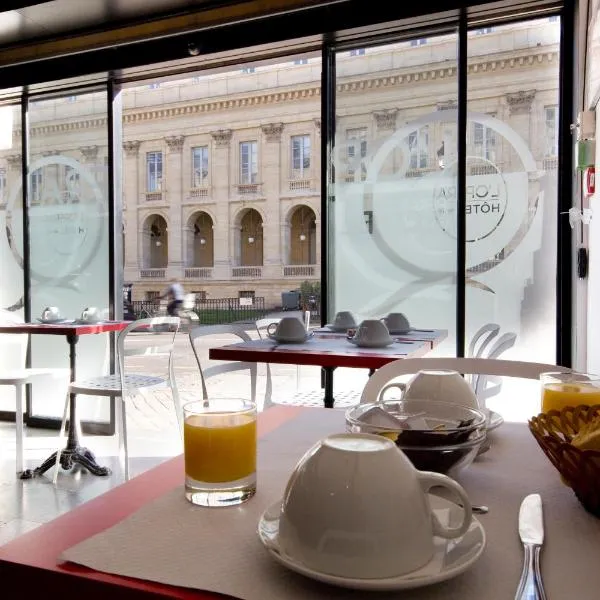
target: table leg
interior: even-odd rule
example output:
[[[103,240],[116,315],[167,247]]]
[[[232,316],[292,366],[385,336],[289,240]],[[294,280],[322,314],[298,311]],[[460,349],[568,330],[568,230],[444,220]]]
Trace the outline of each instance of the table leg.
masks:
[[[325,408],[333,408],[335,399],[333,392],[333,376],[335,367],[323,367],[323,376],[324,398],[324,404]]]
[[[67,445],[61,452],[60,459],[60,465],[65,470],[70,470],[75,463],[83,466],[93,474],[99,476],[108,476],[111,472],[109,468],[98,465],[92,452],[88,449],[79,445],[76,415],[76,394],[70,394],[69,401],[69,423]],[[40,466],[33,470],[29,469],[22,472],[20,478],[27,479],[42,475],[56,463],[57,451],[50,455]],[[78,341],[78,336],[70,333],[67,337],[69,348],[70,382],[75,381],[76,373],[76,345]]]

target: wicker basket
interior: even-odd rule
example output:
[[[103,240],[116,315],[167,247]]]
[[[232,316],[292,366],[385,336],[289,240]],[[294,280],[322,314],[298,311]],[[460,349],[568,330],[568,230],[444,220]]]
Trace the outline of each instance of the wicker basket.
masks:
[[[547,413],[543,413],[529,419],[529,428],[546,455],[560,473],[565,483],[570,486],[585,509],[597,517],[600,517],[600,450],[581,450],[571,445],[571,441],[582,426],[600,415],[600,405],[589,406],[585,405],[580,405],[575,407],[568,407],[561,410],[552,410]]]

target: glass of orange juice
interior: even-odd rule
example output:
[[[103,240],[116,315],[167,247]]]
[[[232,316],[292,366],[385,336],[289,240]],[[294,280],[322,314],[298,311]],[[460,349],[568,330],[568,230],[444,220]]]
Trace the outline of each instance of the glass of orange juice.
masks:
[[[540,375],[542,386],[542,412],[547,412],[554,409],[559,411],[568,406],[600,404],[600,375],[573,372],[569,373],[548,372]]]
[[[238,504],[251,498],[256,492],[257,416],[256,405],[248,400],[229,398],[189,402],[183,406],[184,422],[185,497],[194,504],[204,506],[228,506]]]

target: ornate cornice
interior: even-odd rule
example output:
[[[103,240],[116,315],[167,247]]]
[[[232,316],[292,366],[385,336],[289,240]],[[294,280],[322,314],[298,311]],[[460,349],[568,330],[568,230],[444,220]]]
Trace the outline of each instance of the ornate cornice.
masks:
[[[20,170],[22,166],[22,154],[14,154],[5,156],[7,162],[10,170]]]
[[[132,140],[130,141],[123,141],[123,148],[125,152],[128,157],[138,157],[139,149],[141,142],[137,140]]]
[[[177,136],[170,136],[165,138],[168,148],[171,153],[181,153],[183,147],[185,136],[181,135]]]
[[[266,124],[261,126],[262,131],[266,138],[267,142],[279,142],[284,128],[284,123],[274,123],[272,124]]]
[[[233,133],[231,129],[222,129],[215,131],[211,132],[211,135],[215,141],[217,147],[225,148],[229,146],[232,137],[232,133]]]
[[[396,126],[396,120],[399,110],[395,108],[393,109],[387,109],[375,111],[373,112],[378,130],[395,130]]]
[[[529,90],[527,91],[521,91],[514,93],[510,93],[506,94],[506,98],[510,111],[510,115],[527,114],[530,112],[533,100],[536,94],[536,90]]]
[[[98,151],[99,149],[97,145],[92,145],[88,146],[83,146],[79,148],[79,149],[82,154],[84,158],[85,162],[92,162],[97,159]]]

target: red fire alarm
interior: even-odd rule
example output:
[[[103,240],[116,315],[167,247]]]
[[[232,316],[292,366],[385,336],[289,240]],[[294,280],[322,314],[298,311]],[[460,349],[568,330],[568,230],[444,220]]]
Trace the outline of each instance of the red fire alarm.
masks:
[[[585,195],[588,196],[595,194],[595,167],[590,167],[586,169],[585,186]]]

